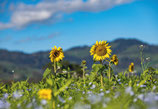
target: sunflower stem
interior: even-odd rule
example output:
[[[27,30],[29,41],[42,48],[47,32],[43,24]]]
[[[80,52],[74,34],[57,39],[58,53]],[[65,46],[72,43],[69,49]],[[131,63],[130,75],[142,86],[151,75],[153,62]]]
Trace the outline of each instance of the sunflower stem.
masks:
[[[108,76],[110,82],[111,80],[111,63],[110,65],[111,61],[110,60],[109,65],[109,69]]]
[[[56,61],[54,59],[54,72],[56,76],[56,69],[57,71],[56,66]]]
[[[103,76],[101,72],[101,78],[100,80],[101,84],[102,89],[103,87]]]
[[[142,71],[144,74],[145,68],[144,61],[143,50],[141,50],[140,55],[141,59],[141,63]]]
[[[101,72],[101,78],[100,79],[102,89],[103,87],[103,72]],[[101,60],[100,59],[100,64],[104,65],[103,64],[103,61]]]
[[[55,109],[55,101],[53,99],[53,109]]]
[[[83,67],[83,75],[84,85],[85,83],[85,69]]]

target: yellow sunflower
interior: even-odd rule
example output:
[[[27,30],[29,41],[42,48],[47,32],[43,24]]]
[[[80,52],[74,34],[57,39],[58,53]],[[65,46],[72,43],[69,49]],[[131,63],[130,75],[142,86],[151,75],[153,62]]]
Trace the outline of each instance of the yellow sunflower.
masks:
[[[42,89],[38,91],[39,98],[42,99],[51,100],[52,94],[51,96],[52,90],[50,89]]]
[[[64,58],[64,54],[61,47],[57,48],[55,45],[54,48],[53,47],[50,53],[49,52],[50,56],[49,55],[51,62],[57,61],[55,62],[57,62],[63,59]]]
[[[118,65],[118,59],[116,54],[114,54],[111,59],[111,62],[116,65]]]
[[[97,43],[92,46],[90,52],[92,56],[93,54],[93,59],[97,61],[100,61],[110,57],[112,50],[110,49],[111,47],[110,45],[109,47],[107,41],[98,41],[100,42],[96,41],[96,42]]]
[[[129,66],[129,72],[133,72],[134,70],[134,63],[132,62]]]

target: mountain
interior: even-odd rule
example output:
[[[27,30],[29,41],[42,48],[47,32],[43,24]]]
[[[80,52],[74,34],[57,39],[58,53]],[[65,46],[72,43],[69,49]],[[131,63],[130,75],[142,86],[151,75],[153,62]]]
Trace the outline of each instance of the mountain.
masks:
[[[16,77],[18,81],[19,78],[25,78],[30,77],[34,80],[38,80],[41,79],[43,71],[42,69],[46,64],[50,62],[49,57],[49,52],[51,51],[35,52],[37,53],[28,54],[21,52],[13,52],[6,50],[0,50],[0,79],[3,80],[11,80],[13,77],[13,73],[15,79]],[[117,54],[119,59],[119,65],[115,67],[115,70],[119,72],[119,71],[123,71],[127,69],[130,62],[134,62],[139,72],[140,70],[140,51],[139,47],[140,45],[144,45],[145,46],[144,51],[144,53],[143,53],[145,57],[151,57],[150,65],[153,67],[158,67],[158,46],[156,45],[151,45],[143,42],[136,39],[118,39],[111,42],[110,43],[112,51],[113,51],[112,54]],[[82,60],[86,60],[88,68],[91,69],[91,65],[93,64],[93,60],[89,53],[90,47],[88,46],[82,46],[78,47],[74,47],[68,50],[64,51],[65,56],[64,60],[71,62],[67,64],[71,63],[80,65],[80,64]]]

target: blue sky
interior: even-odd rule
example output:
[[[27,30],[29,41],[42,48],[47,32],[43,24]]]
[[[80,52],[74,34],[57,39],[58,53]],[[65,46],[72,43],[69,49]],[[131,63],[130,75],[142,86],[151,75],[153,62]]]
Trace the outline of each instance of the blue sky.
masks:
[[[156,0],[111,0],[109,3],[109,0],[68,0],[55,0],[51,1],[47,0],[10,0],[8,1],[4,0],[0,0],[0,49],[7,49],[13,51],[21,51],[29,53],[40,51],[45,51],[51,49],[55,44],[57,47],[61,46],[65,50],[75,46],[84,45],[92,45],[97,40],[106,40],[110,41],[114,40],[118,38],[136,38],[145,42],[158,45],[158,1]]]

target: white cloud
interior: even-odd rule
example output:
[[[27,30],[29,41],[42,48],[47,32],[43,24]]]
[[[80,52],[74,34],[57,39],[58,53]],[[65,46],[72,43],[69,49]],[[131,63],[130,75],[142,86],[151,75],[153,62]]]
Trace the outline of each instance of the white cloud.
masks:
[[[130,2],[133,0],[87,0],[86,2],[82,0],[51,0],[53,1],[45,0],[47,1],[43,1],[35,5],[19,4],[16,8],[12,9],[13,11],[10,22],[6,24],[1,22],[0,23],[0,29],[5,29],[14,27],[16,28],[20,28],[29,24],[33,22],[40,22],[45,21],[49,19],[53,19],[55,22],[55,18],[56,19],[64,13],[73,13],[78,11],[87,12],[94,12],[101,11],[114,7],[114,6]]]

